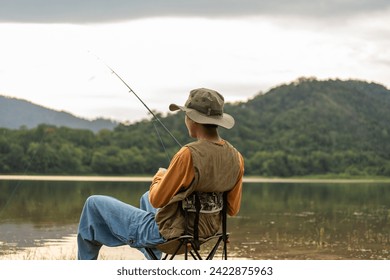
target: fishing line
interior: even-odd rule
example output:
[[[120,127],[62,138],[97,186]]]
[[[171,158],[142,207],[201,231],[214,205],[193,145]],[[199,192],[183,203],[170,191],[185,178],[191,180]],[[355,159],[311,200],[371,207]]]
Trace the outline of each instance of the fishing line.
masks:
[[[159,132],[158,128],[155,123],[155,121],[153,121],[153,125],[155,129],[157,135],[164,150],[168,160],[168,166],[170,162],[170,155],[169,155],[164,143],[162,138]]]
[[[89,51],[89,53],[91,53],[93,55],[107,67],[112,73],[113,74],[128,88],[130,93],[133,93],[134,95],[149,112],[154,118],[154,119],[158,121],[159,123],[172,138],[181,148],[182,146],[181,144],[170,131],[162,122],[156,115],[144,102],[135,92],[122,78],[118,73],[111,68],[108,64],[104,62],[101,58],[94,54]]]
[[[145,103],[136,93],[122,78],[119,74],[99,57],[89,51],[93,55],[100,61],[129,89],[129,92],[133,94],[149,112],[153,117],[165,130],[176,143],[181,147],[182,147],[181,143],[177,139],[155,114]],[[21,181],[19,180],[16,185],[13,189],[10,196],[7,200],[4,206],[0,208],[0,217],[2,216],[5,210],[15,195],[21,184]],[[38,147],[33,154],[29,162],[24,169],[23,174],[27,173],[39,150],[43,142],[44,137],[46,133],[43,133],[39,143]],[[170,158],[167,151],[160,134],[155,124],[153,123],[154,126],[159,139],[167,156],[169,161]]]

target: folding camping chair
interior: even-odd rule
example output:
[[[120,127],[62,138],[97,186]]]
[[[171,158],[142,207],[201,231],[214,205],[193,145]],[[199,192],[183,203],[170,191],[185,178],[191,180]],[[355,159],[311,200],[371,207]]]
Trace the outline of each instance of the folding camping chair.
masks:
[[[194,260],[202,260],[201,251],[201,245],[207,244],[213,244],[205,260],[212,260],[222,242],[222,259],[227,260],[227,246],[229,234],[227,232],[227,192],[221,193],[217,193],[218,196],[222,197],[222,207],[219,211],[221,216],[222,224],[222,231],[215,234],[215,235],[205,238],[199,238],[198,229],[198,225],[199,217],[203,207],[201,204],[199,197],[204,194],[210,194],[208,193],[204,193],[194,192],[193,194],[195,210],[193,235],[188,233],[188,222],[189,212],[191,212],[190,207],[183,207],[184,213],[186,220],[185,231],[184,235],[167,241],[167,242],[158,245],[155,247],[165,254],[163,260],[169,259],[172,260],[178,255],[184,254],[184,259],[187,260],[190,254]],[[153,248],[145,248],[147,252],[152,259],[157,259],[157,258],[153,251]]]

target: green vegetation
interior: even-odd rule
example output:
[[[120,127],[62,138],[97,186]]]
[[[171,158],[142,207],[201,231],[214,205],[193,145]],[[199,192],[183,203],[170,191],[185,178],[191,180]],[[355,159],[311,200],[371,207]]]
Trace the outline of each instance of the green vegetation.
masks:
[[[361,176],[390,176],[390,91],[381,85],[353,80],[346,81],[334,80],[321,81],[311,78],[302,78],[289,84],[279,86],[246,102],[226,105],[226,111],[236,118],[236,127],[231,130],[220,130],[223,137],[237,147],[244,156],[247,175],[273,176],[286,177],[316,175]],[[22,128],[18,130],[0,129],[0,173],[81,174],[153,174],[158,167],[167,165],[171,156],[180,148],[158,124],[150,120],[144,120],[128,126],[120,124],[113,131],[105,130],[95,133],[90,131],[43,125],[30,129]],[[165,117],[158,115],[182,144],[190,141],[181,114],[171,114]],[[155,127],[157,127],[167,151],[163,149]]]

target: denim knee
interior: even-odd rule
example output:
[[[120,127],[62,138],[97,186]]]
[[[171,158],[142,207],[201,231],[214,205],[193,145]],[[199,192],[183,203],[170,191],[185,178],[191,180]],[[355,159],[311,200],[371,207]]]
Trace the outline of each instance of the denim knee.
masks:
[[[92,195],[90,196],[86,199],[85,204],[88,208],[92,208],[96,207],[96,203],[100,200],[101,196],[102,195]]]
[[[90,195],[86,200],[84,206],[84,210],[90,212],[94,213],[99,212],[100,209],[106,204],[105,201],[105,196],[101,195]]]

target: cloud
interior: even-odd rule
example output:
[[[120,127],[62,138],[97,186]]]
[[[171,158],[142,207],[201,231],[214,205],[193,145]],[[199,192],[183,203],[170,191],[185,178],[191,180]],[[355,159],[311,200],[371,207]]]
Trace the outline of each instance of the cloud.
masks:
[[[1,92],[28,100],[52,108],[64,110],[89,118],[103,116],[121,120],[135,120],[147,116],[147,112],[127,89],[92,53],[96,54],[117,71],[142,98],[151,109],[166,112],[168,102],[184,103],[190,89],[201,86],[218,89],[225,97],[228,102],[244,101],[260,91],[264,92],[276,85],[294,80],[301,76],[315,76],[320,79],[335,78],[355,78],[379,82],[388,86],[390,61],[390,1],[386,0],[212,0],[53,0],[0,0],[0,29],[1,39],[0,66]]]
[[[317,0],[277,0],[273,1],[265,0],[159,0],[152,1],[148,0],[33,0],[0,0],[0,22],[58,23],[74,23],[78,24],[125,21],[148,17],[231,17],[254,16],[297,16],[322,18],[327,17],[347,17],[353,15],[381,11],[390,7],[390,2],[386,0],[329,0],[325,1]]]

